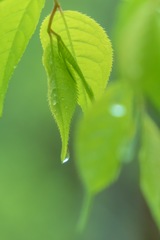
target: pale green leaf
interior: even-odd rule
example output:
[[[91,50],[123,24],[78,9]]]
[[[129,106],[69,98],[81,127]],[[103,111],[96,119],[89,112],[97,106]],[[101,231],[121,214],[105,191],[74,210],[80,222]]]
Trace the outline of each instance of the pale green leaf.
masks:
[[[35,30],[37,24],[39,19],[40,13],[43,7],[45,0],[27,0],[23,1],[15,0],[9,0],[5,1],[2,1],[0,5],[0,63],[0,116],[2,113],[4,99],[7,89],[9,80],[14,70],[24,51],[31,36]]]
[[[86,188],[86,190],[92,194],[95,194],[103,189],[112,183],[116,178],[119,172],[121,164],[125,154],[125,147],[133,136],[134,130],[134,125],[132,116],[132,112],[133,96],[132,91],[127,88],[119,83],[117,83],[110,86],[107,91],[104,97],[99,101],[95,103],[85,116],[83,120],[81,120],[78,126],[76,131],[75,142],[75,146],[76,162],[79,173]]]
[[[142,140],[142,144],[140,152],[140,172],[141,188],[148,204],[155,219],[159,228],[160,228],[160,132],[158,128],[151,118],[148,117],[150,116],[145,116],[143,130]]]
[[[147,1],[141,0],[139,1],[133,1],[125,2],[119,18],[120,26],[118,23],[117,27],[118,35],[117,39],[117,43],[119,54],[119,61],[121,69],[122,74],[127,81],[130,80],[132,85],[137,89],[142,91],[143,94],[149,98],[152,103],[160,110],[160,101],[159,97],[160,81],[160,67],[159,69],[160,61],[160,11],[159,13],[160,1]]]
[[[68,143],[70,123],[74,112],[77,100],[77,95],[76,84],[74,80],[68,71],[62,57],[61,57],[59,53],[56,39],[55,39],[47,45],[49,46],[45,46],[43,58],[43,63],[47,73],[48,77],[48,96],[50,108],[53,115],[59,128],[62,141],[61,160],[65,162],[68,152]],[[41,36],[42,46],[45,39],[42,35],[43,35],[43,27],[42,25]],[[50,37],[48,35],[45,37]]]
[[[81,70],[88,85],[89,85],[93,92],[95,99],[98,99],[103,93],[107,83],[110,74],[112,63],[112,49],[110,41],[107,36],[104,30],[94,20],[87,16],[78,12],[74,11],[64,11],[64,14],[67,24],[75,54],[75,57],[72,49],[67,33],[63,19],[59,12],[57,12],[54,18],[52,25],[52,29],[58,34],[59,34],[67,48],[68,48],[75,58]],[[89,98],[85,91],[84,85],[81,80],[78,76],[74,74],[74,78],[76,79],[78,87],[78,101],[84,112],[90,102]],[[47,30],[44,34],[43,48],[48,45],[49,41],[47,34],[48,16],[43,23],[43,28]]]

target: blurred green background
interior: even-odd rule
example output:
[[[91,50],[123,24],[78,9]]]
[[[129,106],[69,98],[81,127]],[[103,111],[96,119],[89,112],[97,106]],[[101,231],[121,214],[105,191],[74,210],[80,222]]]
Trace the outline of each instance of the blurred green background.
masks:
[[[83,189],[76,170],[73,156],[67,164],[61,165],[60,158],[60,151],[61,145],[60,138],[57,127],[50,113],[47,100],[47,81],[41,59],[42,55],[42,50],[39,38],[39,31],[40,25],[45,16],[49,14],[53,5],[53,0],[47,0],[38,27],[27,48],[11,80],[5,102],[3,117],[0,120],[0,240],[71,240],[75,239],[90,240],[159,240],[159,235],[158,230],[154,222],[147,206],[140,192],[138,184],[139,180],[139,171],[137,161],[125,166],[124,167],[118,181],[109,188],[101,193],[95,198],[85,231],[81,236],[77,236],[75,230],[80,213],[83,199]],[[114,29],[117,23],[117,12],[121,3],[119,0],[80,0],[82,1],[61,0],[61,4],[64,9],[78,10],[92,17],[105,28],[114,46]],[[115,54],[111,81],[117,77],[116,66],[117,59]],[[74,130],[76,116],[73,121],[71,135]],[[71,137],[71,146],[75,140]]]

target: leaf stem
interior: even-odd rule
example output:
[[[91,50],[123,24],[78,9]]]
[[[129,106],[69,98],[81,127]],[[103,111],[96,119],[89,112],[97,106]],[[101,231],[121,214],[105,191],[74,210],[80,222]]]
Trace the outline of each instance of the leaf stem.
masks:
[[[78,234],[82,234],[82,232],[83,232],[87,222],[91,208],[93,200],[93,195],[90,193],[86,193],[82,207],[82,208],[79,220],[77,226],[77,232]]]
[[[64,23],[68,38],[71,48],[72,54],[73,54],[75,59],[76,59],[76,57],[74,49],[72,42],[71,37],[68,26],[67,22],[63,13],[63,11],[58,1],[56,0],[54,0],[55,4],[54,3],[54,7],[50,15],[48,26],[48,27],[47,31],[50,37],[51,40],[51,34],[53,34],[57,36],[59,35],[53,30],[52,29],[52,25],[53,19],[58,8],[58,10],[59,10]]]
[[[51,34],[53,31],[51,26],[52,26],[53,19],[57,10],[59,7],[60,6],[57,0],[55,0],[55,4],[53,9],[50,15],[48,26],[48,27],[47,31],[51,39]]]

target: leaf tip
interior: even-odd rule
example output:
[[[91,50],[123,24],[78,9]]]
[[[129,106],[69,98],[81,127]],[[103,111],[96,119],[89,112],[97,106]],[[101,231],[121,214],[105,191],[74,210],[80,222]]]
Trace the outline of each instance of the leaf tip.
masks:
[[[61,155],[61,160],[62,164],[64,164],[68,162],[70,158],[69,150],[67,153],[62,150]]]

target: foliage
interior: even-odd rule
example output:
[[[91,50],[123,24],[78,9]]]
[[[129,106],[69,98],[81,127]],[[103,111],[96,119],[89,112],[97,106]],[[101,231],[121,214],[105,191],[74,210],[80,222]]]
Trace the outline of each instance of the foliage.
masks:
[[[66,158],[69,128],[71,119],[75,108],[76,102],[78,102],[84,112],[90,105],[92,100],[96,100],[102,95],[106,85],[111,68],[112,62],[112,48],[109,40],[103,29],[92,19],[80,13],[76,12],[67,11],[63,13],[67,23],[67,29],[63,21],[63,19],[60,13],[56,15],[52,24],[52,27],[56,33],[58,33],[61,38],[56,38],[56,35],[52,37],[52,43],[50,40],[47,29],[49,18],[46,18],[42,25],[41,34],[41,39],[44,50],[44,64],[49,77],[49,99],[51,110],[56,120],[60,130],[62,139],[62,143],[64,150],[62,150],[62,161]],[[70,37],[72,40],[72,45],[67,35],[67,30],[70,32]],[[56,51],[59,58],[55,57]],[[50,52],[48,52],[48,48],[50,48]],[[49,67],[52,63],[52,68]],[[98,75],[98,82],[96,78]],[[74,56],[70,53],[73,52]],[[98,49],[97,46],[101,46]],[[63,39],[63,43],[61,39]]]
[[[115,33],[115,56],[117,60],[118,78],[110,83],[105,90],[110,75],[112,64],[112,48],[111,43],[105,31],[96,21],[84,14],[74,11],[62,11],[57,1],[59,11],[55,12],[51,26],[52,30],[47,28],[51,16],[46,17],[41,26],[40,37],[43,49],[43,62],[48,78],[48,97],[50,108],[60,132],[62,142],[61,159],[65,163],[69,157],[69,139],[71,120],[78,104],[81,108],[83,113],[76,124],[74,131],[74,141],[73,146],[77,171],[83,184],[86,196],[79,223],[80,231],[84,227],[92,199],[101,191],[108,187],[117,179],[125,161],[130,162],[134,159],[136,150],[138,154],[140,170],[140,184],[142,192],[150,208],[158,227],[160,227],[160,202],[159,191],[160,149],[160,134],[155,115],[159,120],[160,102],[159,98],[160,80],[160,5],[159,1],[131,0],[121,4],[120,12]],[[32,35],[36,28],[45,1],[29,0],[23,1],[20,5],[18,0],[5,0],[0,2],[0,67],[1,71],[0,80],[0,116],[2,111],[9,80],[15,68],[22,56]],[[149,113],[148,102],[155,111],[154,115]],[[134,143],[137,139],[140,143],[137,150]]]
[[[8,85],[9,80],[27,45],[31,37],[35,30],[36,26],[38,22],[40,13],[44,4],[44,0],[29,0],[23,1],[20,5],[18,0],[15,1],[9,0],[7,1],[3,1],[0,6],[1,11],[0,12],[0,24],[1,28],[0,35],[0,67],[1,71],[0,80],[0,117],[2,113],[4,99]]]

